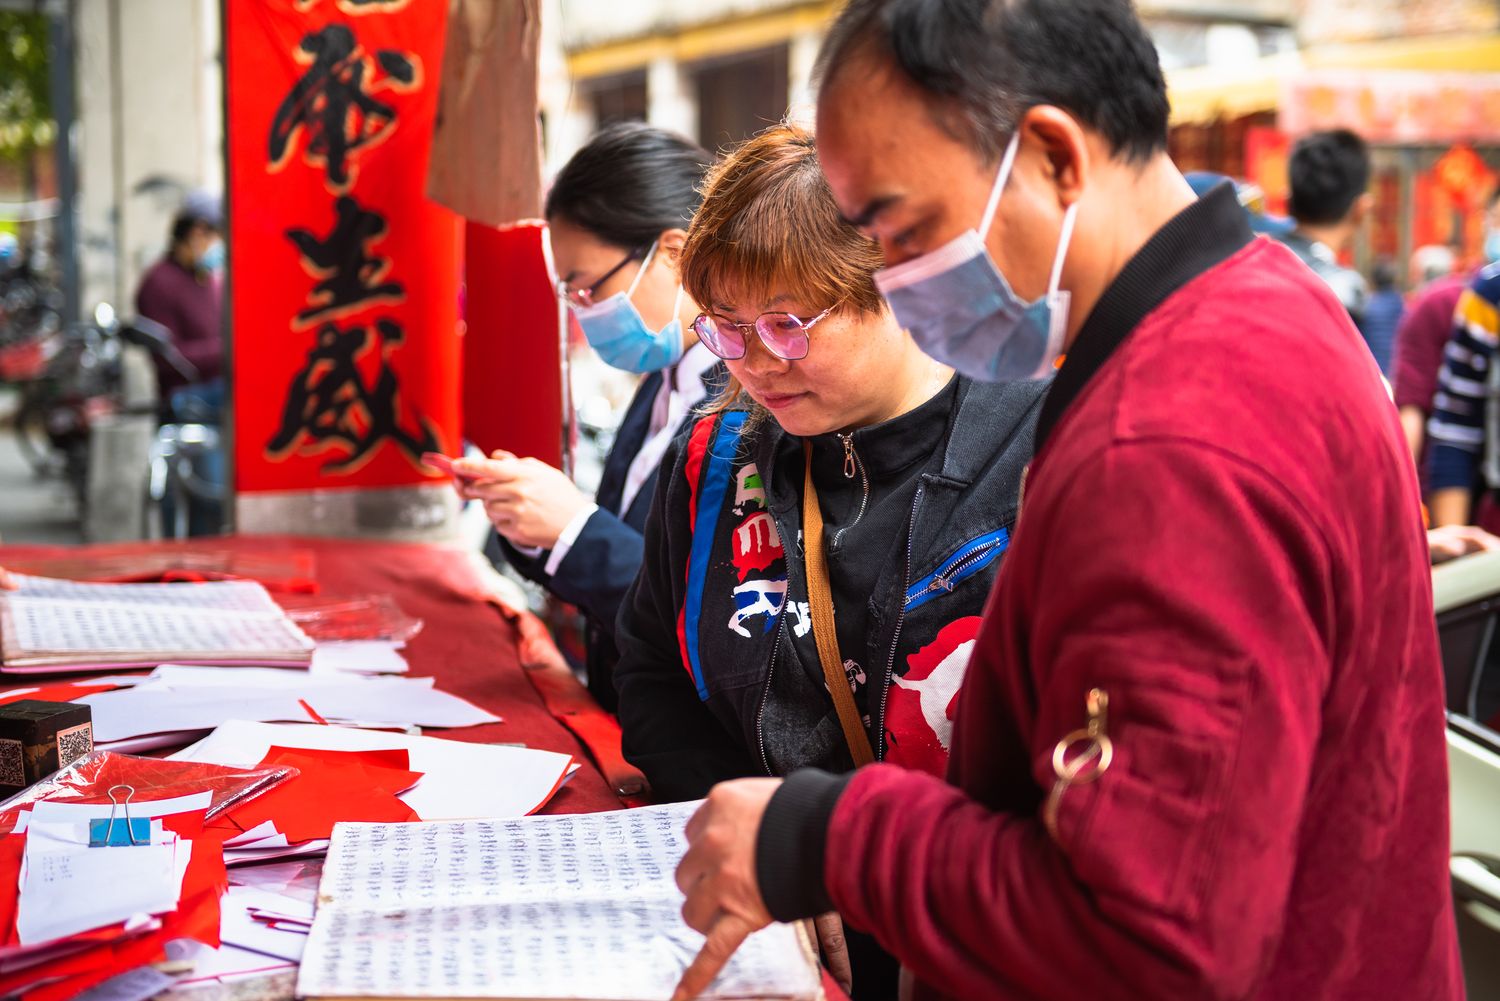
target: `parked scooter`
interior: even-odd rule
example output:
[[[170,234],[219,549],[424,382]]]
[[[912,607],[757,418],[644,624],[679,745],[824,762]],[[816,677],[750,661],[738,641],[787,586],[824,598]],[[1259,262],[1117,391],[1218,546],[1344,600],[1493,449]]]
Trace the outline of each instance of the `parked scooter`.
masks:
[[[18,438],[39,472],[60,472],[77,499],[80,515],[86,515],[88,500],[90,438],[92,429],[105,419],[126,415],[157,415],[157,406],[150,392],[126,391],[123,358],[126,344],[139,345],[190,381],[197,377],[197,369],[173,346],[168,330],[145,317],[122,324],[106,302],[95,309],[93,322],[65,330],[41,377],[25,386],[15,420]]]

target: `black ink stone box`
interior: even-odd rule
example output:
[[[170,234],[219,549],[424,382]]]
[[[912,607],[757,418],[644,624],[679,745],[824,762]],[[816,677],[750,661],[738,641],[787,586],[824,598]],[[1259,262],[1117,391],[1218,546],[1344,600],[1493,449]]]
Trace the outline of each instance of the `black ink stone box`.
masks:
[[[10,796],[59,770],[93,749],[91,710],[87,704],[23,700],[0,706],[0,796]]]

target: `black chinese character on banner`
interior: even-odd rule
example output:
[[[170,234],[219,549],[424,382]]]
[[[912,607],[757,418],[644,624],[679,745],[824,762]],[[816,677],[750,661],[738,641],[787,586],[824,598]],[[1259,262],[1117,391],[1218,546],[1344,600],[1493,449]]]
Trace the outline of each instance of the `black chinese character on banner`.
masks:
[[[323,465],[324,472],[347,474],[365,463],[385,441],[392,441],[415,463],[425,451],[441,450],[435,427],[424,416],[416,415],[421,433],[413,434],[400,425],[399,379],[390,362],[390,354],[403,343],[405,334],[395,320],[376,320],[373,335],[365,325],[342,329],[330,322],[318,330],[317,341],[289,386],[279,430],[266,447],[272,460],[281,461],[300,448],[305,455],[331,448],[348,449],[349,455]],[[367,385],[357,363],[372,349],[378,352],[380,366],[372,384]]]
[[[384,141],[397,125],[397,109],[374,98],[373,93],[385,87],[405,89],[418,85],[419,62],[399,50],[379,50],[371,61],[348,26],[334,23],[304,37],[299,46],[299,61],[312,63],[277,109],[269,138],[271,169],[279,169],[295,151],[299,129],[303,134],[307,162],[324,167],[327,185],[338,193],[352,185],[356,164],[350,161],[359,151]]]
[[[391,269],[391,260],[372,255],[371,246],[387,234],[386,220],[381,214],[362,208],[350,195],[339,196],[335,204],[337,218],[332,230],[323,238],[304,228],[287,229],[286,236],[299,249],[304,269],[320,279],[308,297],[309,306],[297,315],[295,327],[304,327],[320,319],[333,318],[375,303],[404,301],[404,288],[399,282],[382,281]]]

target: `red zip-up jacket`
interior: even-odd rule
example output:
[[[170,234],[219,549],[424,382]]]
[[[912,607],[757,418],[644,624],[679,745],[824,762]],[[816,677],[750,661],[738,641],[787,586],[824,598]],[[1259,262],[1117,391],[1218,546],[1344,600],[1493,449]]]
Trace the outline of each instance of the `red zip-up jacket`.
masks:
[[[917,976],[923,999],[1448,999],[1462,997],[1450,892],[1443,692],[1415,473],[1372,359],[1337,300],[1287,249],[1246,234],[1238,249],[1164,297],[1081,384],[1066,384],[1095,318],[1091,316],[1054,388],[1065,409],[1052,427],[1045,408],[1037,435],[1049,434],[1026,478],[1018,525],[959,697],[948,782],[881,764],[843,780],[800,772],[773,799],[759,845],[790,827],[825,824],[821,868],[831,900],[854,927],[867,928]],[[1086,723],[1089,690],[1104,690],[1113,760],[1097,780],[1068,788],[1057,803],[1055,835],[1041,817],[1054,783],[1053,746]],[[1228,228],[1223,197],[1169,222],[1183,242],[1194,229]],[[778,918],[787,914],[775,861],[757,858],[763,891]],[[1181,257],[1156,246],[1161,270]]]

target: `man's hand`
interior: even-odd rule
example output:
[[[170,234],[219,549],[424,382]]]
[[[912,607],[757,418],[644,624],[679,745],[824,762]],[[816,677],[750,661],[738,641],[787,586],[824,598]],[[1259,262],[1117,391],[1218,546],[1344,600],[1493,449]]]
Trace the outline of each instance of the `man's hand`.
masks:
[[[708,937],[699,954],[686,971],[673,994],[673,1001],[686,1001],[697,996],[709,986],[739,946],[750,935],[773,921],[761,896],[756,877],[756,842],[761,821],[769,802],[781,783],[781,779],[744,779],[715,785],[704,805],[690,819],[684,830],[690,845],[676,872],[677,884],[687,896],[682,911],[685,923]]]
[[[0,567],[0,590],[17,590],[18,584],[6,572],[3,567]]]
[[[1462,556],[1481,551],[1500,550],[1500,538],[1475,526],[1467,525],[1450,525],[1430,530],[1428,534],[1430,561],[1435,565]]]
[[[457,489],[463,498],[483,501],[487,515],[499,533],[514,545],[550,549],[574,517],[592,502],[563,472],[533,458],[519,458],[509,452],[495,451],[490,459],[460,458],[453,462],[455,472],[471,482],[459,482]]]

